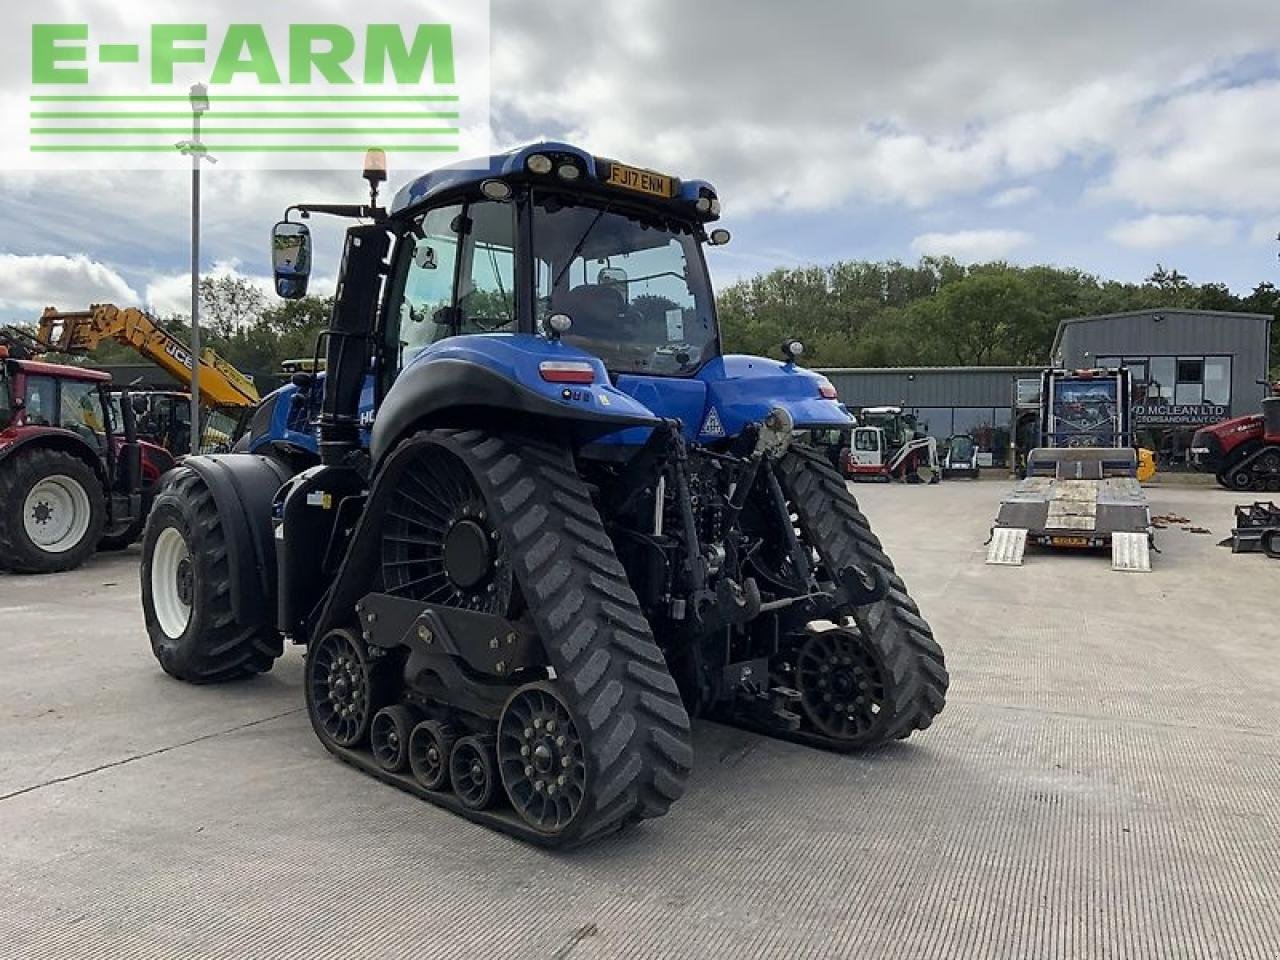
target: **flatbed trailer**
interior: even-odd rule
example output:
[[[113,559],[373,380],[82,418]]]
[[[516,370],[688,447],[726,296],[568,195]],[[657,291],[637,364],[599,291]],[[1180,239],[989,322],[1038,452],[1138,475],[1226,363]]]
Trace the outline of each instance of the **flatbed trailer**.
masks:
[[[1019,482],[1001,504],[992,532],[987,563],[1002,565],[1021,565],[1027,543],[1052,548],[1111,549],[1113,570],[1149,572],[1152,531],[1149,505],[1136,476],[1137,456],[1130,448],[1076,448],[1072,449],[1036,449],[1028,458],[1028,476]]]
[[[1028,454],[1026,475],[1002,502],[991,531],[986,562],[995,565],[1021,565],[1027,545],[1074,549],[1111,549],[1113,570],[1149,573],[1153,534],[1149,505],[1138,479],[1138,451],[1123,443],[1128,437],[1128,370],[1121,370],[1045,371],[1042,383],[1042,445]]]

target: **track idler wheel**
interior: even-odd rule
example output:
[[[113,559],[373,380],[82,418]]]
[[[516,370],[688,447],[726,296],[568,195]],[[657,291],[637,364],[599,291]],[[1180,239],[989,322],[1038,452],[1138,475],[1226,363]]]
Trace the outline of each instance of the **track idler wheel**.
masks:
[[[370,745],[376,763],[384,770],[391,772],[401,772],[408,766],[410,737],[414,724],[414,716],[409,708],[401,704],[381,708],[374,716],[370,730]]]
[[[436,791],[445,789],[449,782],[449,763],[455,740],[452,730],[444,724],[428,720],[417,724],[410,734],[408,755],[411,770],[415,779],[424,789]]]
[[[472,810],[483,810],[490,806],[496,797],[499,780],[492,737],[471,735],[457,740],[450,755],[449,770],[455,793],[464,806]]]
[[[587,790],[588,766],[581,736],[572,715],[551,684],[538,683],[525,686],[512,695],[505,706],[498,726],[497,755],[503,784],[515,812],[534,830],[551,835],[561,833],[573,825],[582,809]]]
[[[307,660],[307,706],[313,725],[319,736],[338,747],[351,748],[362,744],[368,734],[373,716],[377,709],[375,676],[363,641],[351,630],[340,628],[329,632],[309,650]]]
[[[880,739],[887,714],[883,715],[891,679],[881,658],[870,644],[865,643],[855,628],[840,627],[813,632],[795,654],[793,684],[800,694],[800,708],[817,732],[842,742],[852,744]]]

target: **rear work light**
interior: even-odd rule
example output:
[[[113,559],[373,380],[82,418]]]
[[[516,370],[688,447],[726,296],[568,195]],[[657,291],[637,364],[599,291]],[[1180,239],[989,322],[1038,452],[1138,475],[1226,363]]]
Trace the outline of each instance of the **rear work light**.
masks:
[[[822,381],[819,385],[819,395],[823,398],[833,400],[838,399],[838,394],[836,388],[828,381]]]
[[[555,383],[567,383],[588,384],[593,382],[595,378],[595,370],[590,363],[578,361],[544,361],[539,364],[539,371],[543,380]]]

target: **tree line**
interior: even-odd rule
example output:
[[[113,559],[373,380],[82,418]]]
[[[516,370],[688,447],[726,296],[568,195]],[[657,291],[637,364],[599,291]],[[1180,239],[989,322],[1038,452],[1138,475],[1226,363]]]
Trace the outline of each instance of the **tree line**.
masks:
[[[926,257],[913,265],[899,262],[841,261],[829,265],[775,269],[729,285],[719,293],[717,301],[725,351],[777,356],[783,339],[797,336],[806,345],[806,366],[1041,365],[1047,361],[1059,321],[1065,318],[1161,307],[1255,312],[1280,316],[1280,292],[1271,282],[1259,282],[1248,295],[1236,295],[1221,283],[1194,284],[1180,271],[1159,265],[1141,284],[1107,280],[1073,268],[1011,265],[1002,261],[964,266],[950,258]],[[259,377],[278,373],[284,360],[311,357],[332,308],[332,298],[311,297],[278,302],[245,278],[225,275],[204,278],[200,285],[203,341],[241,370]],[[112,345],[91,358],[96,363],[137,362],[136,354]],[[174,314],[159,319],[185,341],[188,337],[189,317]],[[1272,366],[1280,369],[1280,335],[1273,338]]]
[[[1141,284],[1106,280],[1077,269],[1048,266],[1016,266],[1002,261],[964,266],[949,257],[927,257],[912,265],[896,262],[842,261],[826,266],[779,268],[735,283],[720,291],[717,302],[726,350],[775,356],[784,337],[797,337],[806,345],[805,364],[816,366],[1042,365],[1047,362],[1059,321],[1066,318],[1162,307],[1250,312],[1280,316],[1280,291],[1269,282],[1259,282],[1247,296],[1234,295],[1223,283],[1194,284],[1182,272],[1159,265]],[[1273,340],[1272,366],[1280,366],[1280,344]]]

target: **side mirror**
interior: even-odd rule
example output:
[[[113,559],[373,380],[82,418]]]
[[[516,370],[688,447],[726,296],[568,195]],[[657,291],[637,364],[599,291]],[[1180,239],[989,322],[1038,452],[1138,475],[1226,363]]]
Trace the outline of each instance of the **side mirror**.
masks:
[[[281,220],[272,229],[272,264],[276,291],[279,296],[288,299],[299,299],[306,294],[311,267],[311,239],[309,229],[305,224]]]
[[[711,231],[708,237],[708,243],[712,246],[716,246],[727,245],[732,238],[729,230],[722,228],[718,228]]]

